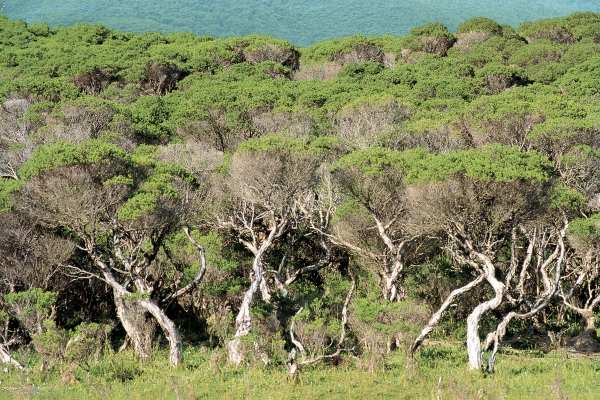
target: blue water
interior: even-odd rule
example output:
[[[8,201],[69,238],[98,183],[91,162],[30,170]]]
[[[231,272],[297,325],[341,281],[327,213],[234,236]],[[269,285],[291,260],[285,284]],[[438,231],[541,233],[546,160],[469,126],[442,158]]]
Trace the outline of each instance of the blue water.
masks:
[[[32,22],[44,22],[54,25],[67,25],[80,22],[101,23],[114,28],[131,31],[189,31],[216,36],[228,36],[255,33],[268,34],[287,39],[298,45],[306,45],[323,39],[360,33],[365,34],[403,34],[415,26],[425,22],[441,21],[453,29],[462,21],[473,16],[489,16],[502,23],[516,25],[522,21],[564,15],[577,11],[600,11],[600,0],[361,0],[133,0],[0,0],[6,15]]]

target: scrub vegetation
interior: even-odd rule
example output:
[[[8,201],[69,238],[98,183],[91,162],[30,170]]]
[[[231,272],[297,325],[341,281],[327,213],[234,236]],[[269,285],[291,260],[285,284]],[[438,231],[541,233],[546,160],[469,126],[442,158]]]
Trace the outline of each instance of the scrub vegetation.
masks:
[[[340,38],[299,49],[285,41],[258,36],[217,39],[189,34],[123,33],[88,24],[58,29],[0,18],[0,358],[0,395],[12,398],[364,398],[598,398],[600,365],[596,319],[600,305],[600,14],[580,13],[563,18],[531,22],[514,29],[485,18],[468,19],[453,33],[437,22],[415,28],[406,36]]]

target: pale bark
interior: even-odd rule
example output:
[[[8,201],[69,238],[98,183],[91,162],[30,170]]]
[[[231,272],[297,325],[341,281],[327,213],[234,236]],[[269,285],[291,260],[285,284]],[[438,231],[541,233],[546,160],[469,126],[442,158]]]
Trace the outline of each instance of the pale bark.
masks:
[[[235,366],[239,366],[242,362],[244,357],[241,344],[241,338],[248,335],[250,331],[252,321],[250,309],[255,295],[259,289],[263,278],[263,270],[260,258],[255,258],[253,265],[253,270],[250,287],[246,290],[236,318],[236,331],[233,339],[228,344],[229,361]]]
[[[596,327],[595,316],[593,310],[592,310],[584,316],[585,326],[586,333],[587,332],[593,332],[595,337],[596,331]]]
[[[525,294],[524,291],[524,287],[527,275],[527,272],[532,260],[533,256],[533,252],[536,242],[538,236],[534,234],[529,242],[528,248],[527,249],[526,256],[522,264],[517,287],[517,291],[519,295],[519,299],[522,299]],[[512,239],[516,241],[516,237]]]
[[[594,309],[592,308],[585,308],[573,307],[571,304],[570,308],[578,314],[583,320],[584,324],[584,328],[583,332],[576,336],[573,341],[572,344],[577,351],[586,352],[600,352],[600,344],[597,333]]]
[[[488,282],[494,291],[494,297],[489,300],[478,305],[467,318],[467,349],[469,361],[469,368],[473,370],[480,370],[482,367],[482,359],[481,342],[479,334],[479,325],[482,318],[485,314],[497,308],[502,302],[504,295],[505,285],[495,277],[496,269],[489,257],[479,252],[474,252],[474,254],[483,265],[484,276],[486,281]]]
[[[173,321],[169,319],[161,308],[153,300],[148,300],[126,299],[133,294],[117,281],[112,273],[106,265],[101,261],[96,258],[94,260],[101,270],[105,280],[112,288],[115,296],[115,301],[121,304],[121,310],[126,310],[130,306],[140,308],[152,315],[155,320],[161,327],[170,345],[170,362],[172,366],[177,366],[181,360],[181,340],[177,329]],[[133,343],[136,353],[143,349],[135,343],[143,337],[143,332],[140,332],[140,326],[132,322],[132,318],[128,317],[123,318],[127,313],[120,313],[119,318]],[[138,344],[143,346],[143,341]]]
[[[10,353],[5,347],[5,346],[0,344],[0,363],[10,365],[18,369],[22,370],[23,368],[20,363],[13,358]]]
[[[584,325],[584,332],[581,336],[587,336],[597,339],[595,315],[595,311],[600,304],[600,294],[598,282],[599,271],[598,262],[600,259],[593,249],[589,249],[582,258],[582,264],[577,279],[573,284],[568,293],[561,292],[560,294],[565,306],[576,313],[583,319]],[[575,294],[578,289],[583,293],[580,296],[586,300],[580,305],[570,299],[577,298]]]
[[[275,285],[280,296],[284,298],[288,296],[288,288],[301,276],[310,272],[318,271],[331,263],[331,249],[324,240],[321,240],[320,244],[326,254],[315,263],[299,268],[294,269],[291,273],[287,266],[287,255],[283,256],[277,271],[272,271]]]
[[[387,269],[382,275],[383,280],[384,284],[383,289],[383,295],[385,299],[392,302],[402,300],[405,294],[398,281],[400,273],[403,271],[404,265],[400,259],[400,255],[398,255],[391,268]]]
[[[251,312],[250,311],[255,295],[260,289],[264,279],[264,270],[262,262],[263,256],[273,243],[278,231],[278,226],[271,227],[269,235],[264,241],[258,249],[253,244],[245,243],[248,248],[253,252],[254,256],[251,278],[251,284],[245,293],[236,318],[236,331],[233,339],[229,341],[227,345],[230,364],[231,363],[236,366],[240,365],[244,358],[241,339],[249,334],[252,322]]]
[[[513,319],[526,319],[535,315],[545,308],[557,292],[559,283],[562,275],[562,268],[565,257],[566,250],[564,240],[568,226],[566,222],[559,234],[558,243],[555,250],[541,265],[539,269],[544,287],[544,291],[539,297],[529,311],[520,313],[513,311],[508,313],[497,326],[496,330],[489,334],[484,345],[484,351],[492,347],[487,368],[488,372],[493,372],[496,358],[500,345],[506,333],[507,327]],[[531,243],[535,243],[535,239],[532,239],[528,248],[526,257],[523,264],[525,269],[530,264],[533,250]],[[556,261],[553,279],[551,281],[548,275],[548,267]],[[520,280],[517,289],[521,299],[524,295],[523,284]]]
[[[431,317],[427,324],[420,333],[413,343],[410,349],[410,354],[412,357],[418,349],[433,330],[439,323],[444,314],[447,310],[454,302],[458,297],[470,291],[482,282],[485,278],[483,274],[480,275],[474,280],[463,286],[452,291],[448,296],[440,307]]]
[[[155,326],[152,321],[146,318],[147,314],[140,306],[124,299],[123,296],[114,291],[114,301],[117,312],[117,316],[123,327],[126,333],[126,340],[124,345],[129,341],[133,348],[136,355],[141,359],[145,359],[149,358],[151,351],[152,343],[155,331]]]
[[[264,275],[262,281],[261,279],[260,287],[261,297],[264,302],[268,304],[272,303],[271,302],[272,296],[271,294],[265,278],[264,279]]]
[[[381,239],[387,248],[392,258],[391,266],[387,265],[383,268],[381,273],[383,281],[383,297],[389,301],[396,301],[401,300],[404,296],[404,292],[398,281],[400,276],[404,269],[403,255],[405,247],[409,240],[403,240],[396,244],[394,242],[387,232],[389,226],[384,225],[375,215],[372,215],[377,227],[378,233]]]
[[[397,220],[394,219],[384,224],[373,212],[369,212],[371,217],[375,223],[375,227],[378,235],[387,250],[382,253],[377,253],[343,239],[339,234],[335,235],[326,232],[320,228],[314,229],[327,238],[334,244],[338,246],[343,247],[354,253],[378,263],[382,264],[377,272],[381,280],[380,285],[381,293],[384,300],[391,301],[399,301],[404,298],[405,292],[401,280],[405,265],[405,257],[406,253],[405,246],[415,238],[409,238],[403,234],[400,239],[393,240],[389,232],[390,227]]]
[[[498,325],[495,331],[491,332],[488,336],[484,345],[484,349],[492,348],[487,367],[488,372],[493,372],[497,354],[501,343],[505,335],[508,326],[513,319],[526,319],[532,317],[545,308],[553,296],[549,296],[543,300],[543,301],[528,312],[524,313],[518,313],[513,311],[508,313]]]
[[[175,324],[155,302],[150,300],[140,300],[139,304],[152,315],[161,327],[169,343],[170,351],[169,359],[172,366],[178,366],[181,361],[181,352],[182,342],[177,328]]]
[[[593,307],[589,307],[583,308],[577,307],[565,301],[564,304],[573,311],[577,313],[583,320],[584,326],[584,334],[591,335],[592,337],[596,337],[596,323],[594,309]]]

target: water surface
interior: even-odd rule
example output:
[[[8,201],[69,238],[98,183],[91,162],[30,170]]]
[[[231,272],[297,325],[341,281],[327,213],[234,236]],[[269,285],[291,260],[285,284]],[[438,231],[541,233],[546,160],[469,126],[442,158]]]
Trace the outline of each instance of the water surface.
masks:
[[[462,21],[473,16],[488,16],[500,22],[515,25],[526,20],[565,15],[577,11],[600,11],[600,0],[333,0],[91,0],[0,0],[4,13],[11,17],[34,22],[44,22],[54,25],[68,25],[80,22],[99,23],[118,29],[132,31],[189,31],[216,36],[228,36],[261,33],[287,39],[298,45],[307,45],[319,40],[359,33],[366,34],[404,34],[411,28],[424,22],[441,21],[453,29]]]

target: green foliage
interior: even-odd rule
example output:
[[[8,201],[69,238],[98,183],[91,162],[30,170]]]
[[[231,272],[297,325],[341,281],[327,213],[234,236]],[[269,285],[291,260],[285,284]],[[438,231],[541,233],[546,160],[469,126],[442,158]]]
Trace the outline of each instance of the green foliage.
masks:
[[[312,139],[299,139],[282,135],[265,135],[258,138],[248,140],[239,145],[238,152],[273,153],[277,153],[286,154],[292,157],[312,157],[323,156],[339,149],[340,144],[338,139],[334,137],[320,137]]]
[[[57,327],[55,322],[50,320],[45,320],[43,323],[43,330],[34,334],[32,337],[33,344],[36,350],[42,357],[42,358],[47,365],[54,362],[62,361],[68,340],[68,333]]]
[[[15,292],[4,295],[4,301],[14,310],[18,312],[17,317],[24,320],[29,320],[33,318],[42,321],[46,319],[50,314],[51,308],[55,305],[57,298],[57,293],[44,291],[38,288],[34,288],[26,291]]]
[[[570,211],[574,211],[579,210],[585,207],[586,203],[586,196],[575,189],[569,187],[563,184],[553,186],[553,191],[551,195],[551,206],[554,208],[566,210]]]
[[[238,261],[232,258],[228,252],[226,238],[216,231],[210,231],[205,233],[195,230],[191,232],[195,240],[204,248],[208,269],[215,269],[223,273],[235,273],[239,266]],[[166,245],[167,251],[179,262],[185,265],[185,269],[183,270],[182,285],[189,283],[196,276],[200,266],[197,250],[182,231],[170,237]],[[204,282],[202,286],[202,293],[211,296],[217,296],[233,295],[240,292],[242,282],[234,277],[229,277],[224,281],[216,281]]]
[[[414,28],[410,32],[411,34],[417,36],[450,36],[450,33],[447,27],[440,23],[430,23]]]
[[[505,64],[510,57],[518,50],[528,45],[518,37],[508,37],[494,36],[482,42],[475,44],[469,48],[469,51],[461,55],[464,59],[464,60],[477,67],[481,67],[490,62]]]
[[[0,96],[5,97],[11,94],[15,93],[21,96],[33,96],[41,100],[47,100],[55,102],[62,100],[75,99],[80,92],[71,81],[65,77],[52,78],[33,76],[29,76],[13,81],[6,81],[0,84]]]
[[[0,178],[0,213],[9,210],[12,204],[12,194],[18,191],[22,186],[22,182],[18,180],[8,179],[4,178]]]
[[[341,71],[339,72],[337,77],[341,79],[343,78],[352,79],[363,79],[370,76],[375,76],[385,70],[383,64],[372,62],[364,62],[362,63],[355,63],[349,64],[343,67]]]
[[[557,44],[552,42],[543,41],[539,41],[520,48],[514,52],[509,62],[524,67],[528,77],[531,81],[547,83],[553,82],[564,74],[568,69],[570,65],[560,62],[565,49],[564,45]]]
[[[558,19],[550,19],[533,22],[526,22],[519,27],[519,32],[522,36],[530,39],[531,40],[548,39],[559,42],[568,42],[574,40],[573,35],[564,23]]]
[[[552,164],[547,158],[536,152],[530,152],[524,153],[513,147],[509,147],[500,145],[492,145],[484,147],[481,151],[466,151],[458,154],[457,160],[461,165],[466,175],[478,179],[501,182],[506,182],[518,180],[547,181],[551,177],[552,171]]]
[[[570,15],[564,18],[564,24],[575,36],[579,40],[584,40],[588,39],[597,40],[598,36],[600,33],[600,18],[597,13],[589,12],[579,12]]]
[[[590,357],[578,359],[566,356],[563,352],[553,352],[543,355],[529,351],[507,351],[499,361],[500,368],[496,374],[483,377],[462,368],[465,358],[461,343],[447,343],[442,345],[423,349],[417,360],[417,366],[412,370],[406,368],[407,358],[400,352],[392,353],[386,363],[386,368],[376,373],[359,369],[352,360],[345,358],[341,368],[325,366],[305,367],[298,382],[290,381],[288,372],[283,369],[269,368],[242,369],[226,366],[225,360],[214,350],[184,348],[185,360],[182,367],[166,374],[160,355],[141,365],[131,352],[124,352],[104,357],[87,368],[74,371],[77,383],[68,385],[61,382],[61,374],[48,374],[32,368],[30,372],[30,382],[35,382],[39,397],[51,399],[77,400],[83,398],[97,400],[108,398],[119,400],[138,400],[146,398],[173,398],[175,393],[187,398],[201,397],[262,398],[292,399],[300,397],[309,399],[322,398],[346,399],[375,397],[414,398],[430,398],[438,395],[442,398],[476,398],[482,395],[491,398],[525,398],[533,400],[542,400],[555,397],[558,391],[565,397],[592,400],[598,396],[598,389],[594,383],[600,375],[598,361]],[[4,375],[3,393],[9,398],[22,396],[23,391],[31,389],[19,371],[10,371]]]
[[[70,334],[70,338],[65,350],[65,357],[67,361],[78,363],[79,365],[84,364],[93,359],[98,360],[102,354],[109,346],[110,333],[113,327],[107,324],[89,323],[83,323],[77,326],[74,331]]]
[[[117,354],[101,360],[97,363],[93,364],[87,368],[87,372],[90,376],[105,382],[116,382],[125,383],[133,380],[140,376],[143,372],[138,361],[129,354],[125,353],[123,354]]]
[[[58,293],[45,291],[38,288],[34,288],[25,291],[8,293],[3,297],[11,316],[18,320],[20,324],[33,339],[36,346],[36,350],[49,359],[61,356],[63,347],[62,342],[66,336],[56,328],[55,322],[50,319],[52,315],[57,299]]]
[[[168,120],[170,113],[165,102],[161,97],[149,96],[145,96],[139,98],[130,108],[136,134],[148,140],[165,140],[172,134],[166,123]]]
[[[65,166],[93,164],[112,159],[126,159],[127,155],[125,151],[117,145],[96,139],[91,139],[78,145],[64,142],[59,142],[41,146],[37,148],[32,158],[25,163],[19,171],[20,179],[29,179],[53,169]]]
[[[474,17],[460,24],[457,29],[457,33],[480,32],[490,33],[495,34],[502,34],[502,26],[493,20],[488,18],[482,17]]]
[[[580,64],[572,68],[566,73],[562,77],[557,83],[562,88],[568,92],[570,96],[585,97],[599,96],[600,92],[599,86],[600,78],[600,57],[596,56],[591,58]]]
[[[407,184],[414,184],[445,180],[456,174],[463,174],[472,178],[488,181],[506,182],[518,180],[528,180],[545,181],[549,179],[552,173],[552,165],[549,160],[540,154],[535,152],[524,153],[515,148],[501,145],[490,145],[481,149],[442,154],[433,154],[421,149],[408,150],[403,152],[382,148],[372,148],[357,151],[343,157],[336,162],[334,169],[356,168],[367,176],[371,175],[384,174],[387,169],[391,168],[401,171]]]
[[[176,165],[162,162],[157,159],[157,150],[152,146],[139,146],[131,156],[121,146],[99,139],[91,139],[78,144],[58,142],[38,147],[32,157],[20,168],[19,173],[20,178],[25,181],[52,170],[62,167],[80,165],[95,165],[117,161],[130,169],[132,173],[139,173],[138,167],[146,168],[146,174],[141,182],[137,177],[118,175],[113,176],[104,181],[105,186],[123,185],[131,186],[135,185],[135,190],[132,195],[120,208],[118,214],[121,220],[135,220],[153,211],[161,200],[178,198],[178,192],[174,184],[176,180],[183,179],[189,181],[193,179],[186,171]],[[1,204],[8,206],[10,195],[21,187],[22,182],[2,181],[0,196]]]
[[[149,300],[151,296],[147,293],[135,291],[126,295],[124,298],[126,301],[133,302],[145,300]]]
[[[310,63],[313,63],[325,61],[332,61],[344,54],[350,53],[355,49],[362,47],[371,47],[380,48],[375,40],[359,35],[355,36],[329,40],[318,43],[307,49],[304,49],[302,53],[302,59]]]
[[[526,76],[526,72],[524,69],[511,65],[507,66],[502,64],[490,63],[485,66],[477,71],[477,76],[487,78],[492,76],[495,77],[500,77],[508,80],[509,81],[520,81],[524,80]]]
[[[381,300],[377,293],[357,299],[353,304],[353,309],[354,317],[372,329],[386,336],[392,336],[400,332],[404,335],[410,336],[416,334],[420,327],[420,323],[426,310],[420,305],[411,301],[391,302]]]
[[[168,199],[176,199],[179,195],[177,190],[173,185],[173,175],[168,173],[160,172],[156,172],[151,175],[140,185],[138,189],[118,210],[118,218],[124,221],[135,220],[148,214],[155,210],[161,201],[165,201]]]
[[[121,186],[119,185],[131,186],[133,183],[133,179],[130,177],[118,175],[113,177],[112,177],[104,182],[105,187],[106,186]]]
[[[588,241],[592,241],[600,239],[600,214],[594,214],[588,218],[580,218],[575,220],[571,222],[569,229],[569,234],[579,239]]]
[[[378,147],[373,147],[367,149],[355,151],[337,160],[332,170],[337,170],[355,168],[367,176],[383,174],[389,168],[398,168],[402,160],[402,155],[406,155],[414,160],[420,160],[430,155],[422,149],[415,150],[411,150],[410,153],[401,153],[390,149]]]

